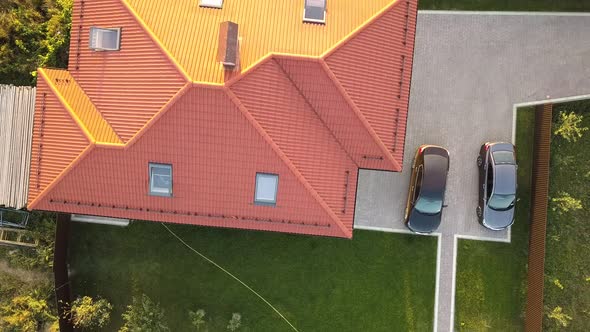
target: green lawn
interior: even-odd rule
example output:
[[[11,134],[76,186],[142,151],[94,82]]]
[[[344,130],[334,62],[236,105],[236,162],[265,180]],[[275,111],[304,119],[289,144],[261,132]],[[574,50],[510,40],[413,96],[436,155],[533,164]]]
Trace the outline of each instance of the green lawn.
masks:
[[[354,240],[299,236],[270,233],[171,225],[171,229],[192,246],[228,270],[256,290],[279,310],[301,331],[423,331],[431,329],[433,316],[437,239],[433,237],[415,236],[362,231],[355,231]],[[158,223],[136,222],[127,228],[73,223],[70,256],[74,294],[102,295],[115,305],[114,320],[106,330],[116,330],[121,324],[120,315],[134,294],[144,292],[165,309],[167,320],[173,331],[189,331],[188,311],[203,308],[212,319],[210,331],[223,331],[233,311],[241,313],[244,326],[240,331],[290,331],[289,326],[265,304],[241,285],[182,245]]]
[[[472,10],[495,11],[584,11],[590,11],[590,1],[582,0],[419,0],[419,9],[425,9],[448,10]]]
[[[458,246],[457,276],[456,287],[456,312],[455,325],[462,331],[523,331],[523,316],[526,293],[526,272],[528,245],[528,232],[530,197],[530,180],[534,127],[534,112],[530,109],[520,109],[517,114],[517,134],[516,141],[518,168],[518,198],[515,223],[512,229],[511,244],[464,240],[460,240]]]
[[[584,209],[562,213],[553,210],[554,204],[550,204],[548,217],[546,251],[545,274],[545,305],[548,312],[558,306],[562,307],[563,312],[572,317],[568,331],[590,331],[590,233],[589,209],[590,205],[590,132],[586,131],[583,137],[576,142],[568,142],[560,137],[553,137],[551,148],[550,190],[549,197],[562,197],[564,192],[581,201]],[[558,105],[554,109],[554,119],[556,119],[561,111],[573,111],[584,116],[582,126],[590,127],[590,101],[585,101]],[[545,330],[561,330],[554,321],[545,316]],[[561,284],[562,289],[556,284]]]

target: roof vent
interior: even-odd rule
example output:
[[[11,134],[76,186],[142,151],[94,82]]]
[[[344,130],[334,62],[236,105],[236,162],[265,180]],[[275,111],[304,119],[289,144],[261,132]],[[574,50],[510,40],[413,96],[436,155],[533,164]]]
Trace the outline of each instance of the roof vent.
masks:
[[[325,23],[326,0],[305,0],[304,19],[303,17],[304,22],[321,23]]]
[[[238,62],[238,24],[230,21],[220,23],[219,45],[218,52],[218,61],[222,63],[226,67],[232,68],[236,66]]]

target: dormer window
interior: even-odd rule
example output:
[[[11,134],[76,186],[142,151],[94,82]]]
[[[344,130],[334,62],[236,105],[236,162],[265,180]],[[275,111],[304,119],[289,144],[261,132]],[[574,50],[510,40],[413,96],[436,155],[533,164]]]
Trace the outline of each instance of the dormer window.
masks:
[[[326,0],[305,0],[304,19],[303,17],[304,22],[321,23],[325,23],[326,5]]]
[[[91,27],[90,32],[89,47],[94,50],[99,51],[118,51],[120,48],[120,44],[121,28],[107,28]]]
[[[200,7],[218,8],[222,8],[223,2],[223,0],[200,0]]]

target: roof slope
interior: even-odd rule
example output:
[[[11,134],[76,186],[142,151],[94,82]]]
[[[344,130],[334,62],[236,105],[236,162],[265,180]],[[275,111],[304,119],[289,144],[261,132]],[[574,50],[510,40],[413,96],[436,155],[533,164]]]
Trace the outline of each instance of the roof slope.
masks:
[[[347,93],[369,122],[387,148],[391,151],[393,158],[401,163],[403,159],[403,154],[413,55],[417,3],[413,1],[400,1],[395,4],[394,8],[384,13],[367,27],[352,38],[346,43],[341,45],[326,57],[326,62],[338,81],[343,86]]]
[[[186,72],[193,81],[213,83],[223,83],[226,79],[225,72],[217,61],[219,23],[226,21],[233,21],[239,25],[240,35],[240,62],[242,71],[254,65],[270,53],[284,53],[317,57],[338,44],[348,35],[360,27],[372,17],[389,6],[394,0],[373,0],[369,1],[347,0],[328,1],[328,8],[326,16],[327,25],[309,24],[302,23],[304,4],[303,0],[278,1],[274,0],[225,0],[222,9],[200,8],[198,0],[175,0],[173,5],[166,1],[125,0],[134,12],[153,32]]]
[[[72,30],[69,63],[69,71],[107,121],[123,141],[128,141],[165,105],[186,82],[186,78],[165,53],[139,23],[137,19],[120,0],[83,1],[75,0],[72,18]],[[96,52],[89,48],[90,27],[121,27],[121,50],[116,52]]]
[[[299,179],[237,108],[223,89],[191,88],[159,120],[150,130],[127,149],[115,149],[107,147],[95,148],[65,176],[61,180],[50,193],[37,203],[37,209],[101,215],[112,215],[120,217],[239,228],[272,230],[297,233],[350,237],[352,233],[339,225],[339,220],[334,218],[308,190]],[[147,162],[160,162],[173,164],[174,199],[147,195],[148,184]],[[276,207],[252,205],[256,172],[267,172],[279,174],[280,184]],[[352,212],[351,208],[347,214],[351,220]],[[218,144],[221,137],[224,144]]]
[[[63,70],[41,69],[38,72],[43,78],[52,91],[86,135],[90,141],[106,144],[121,144],[123,143],[106,120],[102,116],[102,115],[96,108],[85,93],[75,81],[68,71]]]

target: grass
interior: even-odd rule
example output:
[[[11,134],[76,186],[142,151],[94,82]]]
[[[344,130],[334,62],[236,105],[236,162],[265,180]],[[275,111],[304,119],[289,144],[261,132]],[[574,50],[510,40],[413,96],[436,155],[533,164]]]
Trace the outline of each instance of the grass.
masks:
[[[517,135],[516,140],[518,168],[518,185],[516,216],[511,235],[511,244],[465,240],[459,240],[458,249],[456,292],[456,313],[455,326],[462,331],[523,331],[523,316],[526,293],[526,271],[528,247],[528,232],[530,197],[530,180],[534,127],[534,114],[532,109],[520,109],[517,114]]]
[[[565,192],[582,202],[583,209],[563,213],[553,210],[555,204],[550,204],[548,215],[545,270],[545,288],[544,299],[546,310],[550,311],[559,306],[563,308],[563,312],[572,317],[568,330],[573,331],[590,331],[590,278],[590,253],[590,228],[588,208],[590,207],[590,154],[590,132],[586,131],[582,138],[575,142],[568,142],[560,137],[553,137],[551,147],[550,190],[549,195],[554,198],[559,197]],[[557,105],[554,109],[554,120],[563,111],[573,111],[584,116],[581,127],[590,127],[590,100]],[[560,330],[556,322],[545,316],[544,329],[549,331]],[[562,290],[557,284],[561,284]]]
[[[493,11],[571,11],[573,12],[590,11],[590,2],[583,0],[494,0],[419,0],[419,9],[446,10],[470,10]]]
[[[279,310],[301,331],[420,331],[432,329],[433,319],[437,238],[361,231],[356,231],[353,240],[301,236],[237,230],[204,228],[191,226],[171,225],[171,229],[192,246],[228,270],[256,290]],[[190,331],[188,311],[202,308],[208,313],[210,331],[223,331],[233,312],[242,313],[243,328],[239,331],[290,331],[289,326],[259,299],[234,280],[183,246],[158,223],[136,222],[127,228],[73,223],[70,257],[73,291],[76,295],[100,295],[112,302],[115,308],[111,325],[105,330],[112,331],[121,326],[121,314],[133,295],[143,292],[161,305],[165,311],[167,321],[173,331]]]

